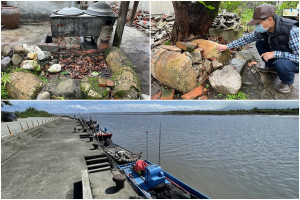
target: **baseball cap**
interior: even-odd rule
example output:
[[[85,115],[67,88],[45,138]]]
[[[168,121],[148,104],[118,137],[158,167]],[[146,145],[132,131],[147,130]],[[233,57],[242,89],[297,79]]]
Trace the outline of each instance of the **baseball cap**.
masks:
[[[246,25],[249,26],[253,26],[257,24],[261,21],[267,18],[275,15],[275,7],[274,5],[266,4],[262,4],[255,8],[253,16],[253,19]]]

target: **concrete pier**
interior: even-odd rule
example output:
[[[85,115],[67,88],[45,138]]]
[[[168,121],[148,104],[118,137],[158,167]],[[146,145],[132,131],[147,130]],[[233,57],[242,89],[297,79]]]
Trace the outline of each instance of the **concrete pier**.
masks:
[[[125,183],[125,188],[119,191],[115,190],[115,184],[112,180],[113,175],[120,172],[116,170],[108,170],[89,174],[82,181],[82,170],[88,170],[85,161],[84,156],[88,155],[103,154],[102,148],[94,150],[92,143],[88,141],[88,138],[80,139],[79,133],[73,133],[73,129],[76,125],[76,121],[68,118],[62,118],[57,120],[55,126],[50,127],[42,134],[34,140],[4,161],[2,162],[1,179],[1,198],[18,199],[28,198],[41,199],[48,199],[83,198],[83,191],[90,190],[93,198],[112,198],[125,199],[131,196],[137,196],[129,183]],[[83,185],[89,186],[92,188],[82,188]],[[85,183],[90,182],[90,184]]]

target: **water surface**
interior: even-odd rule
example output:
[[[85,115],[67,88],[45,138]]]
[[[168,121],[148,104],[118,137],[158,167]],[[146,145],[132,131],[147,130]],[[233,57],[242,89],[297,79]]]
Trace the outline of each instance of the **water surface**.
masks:
[[[161,165],[164,169],[211,198],[299,198],[299,179],[298,175],[299,163],[298,145],[299,121],[298,116],[270,116],[236,115],[217,116],[211,115],[111,115],[93,114],[92,117],[98,120],[102,128],[107,127],[109,131],[114,133],[113,138],[114,142],[136,153],[143,152],[143,157],[147,157],[145,132],[148,131],[148,156],[150,161],[158,163],[158,141],[160,122],[162,123],[161,156]]]

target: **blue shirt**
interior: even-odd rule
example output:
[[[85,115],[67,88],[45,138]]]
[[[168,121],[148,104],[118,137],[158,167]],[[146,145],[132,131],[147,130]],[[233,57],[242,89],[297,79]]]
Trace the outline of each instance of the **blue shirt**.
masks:
[[[276,59],[283,58],[288,59],[294,62],[299,63],[299,29],[297,26],[293,26],[291,30],[290,31],[289,43],[289,47],[292,51],[292,53],[288,52],[276,51],[274,51],[274,58]],[[227,45],[229,49],[245,45],[259,40],[264,39],[264,34],[262,34],[257,32],[253,32],[248,35],[241,38],[232,42]]]

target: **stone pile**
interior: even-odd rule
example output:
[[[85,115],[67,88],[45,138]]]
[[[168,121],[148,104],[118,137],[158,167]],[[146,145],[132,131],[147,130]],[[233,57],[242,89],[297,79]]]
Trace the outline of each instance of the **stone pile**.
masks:
[[[153,48],[156,46],[165,44],[165,43],[170,41],[171,35],[172,30],[175,19],[175,14],[166,15],[162,14],[151,15],[151,47]]]
[[[185,99],[193,99],[197,98],[200,100],[208,99],[207,94],[207,90],[205,87],[208,80],[213,89],[218,92],[224,94],[236,94],[240,90],[242,83],[240,73],[242,72],[242,68],[246,65],[246,61],[238,54],[231,60],[231,55],[229,50],[220,53],[217,48],[218,43],[202,39],[197,39],[188,43],[182,42],[177,42],[176,46],[162,45],[152,49],[151,66],[151,73],[153,78],[163,85],[172,89],[167,89],[163,88],[162,91],[159,89],[155,91],[152,90],[153,94],[152,99],[174,99],[174,89],[183,94],[180,98]]]
[[[52,56],[50,52],[42,51],[38,46],[25,44],[13,47],[9,46],[2,46],[2,52],[1,69],[3,73],[7,73],[9,77],[9,81],[4,85],[10,99],[36,99],[40,100],[47,99],[107,99],[111,98],[116,99],[138,99],[141,95],[140,81],[137,75],[134,71],[135,68],[128,58],[119,49],[114,49],[109,51],[105,54],[107,58],[109,66],[106,64],[106,60],[103,55],[74,57],[74,54],[64,60],[61,54],[59,59]]]
[[[218,14],[218,15],[215,19],[211,27],[213,28],[220,29],[233,29],[237,30],[240,29],[241,25],[240,18],[236,15],[238,14],[228,12],[225,10],[222,11],[222,12]]]
[[[220,38],[223,43],[229,43],[242,37],[243,33],[243,29],[241,25],[240,18],[234,13],[226,12],[226,10],[223,10],[215,19],[210,29],[209,30],[209,36],[214,37]]]

